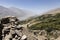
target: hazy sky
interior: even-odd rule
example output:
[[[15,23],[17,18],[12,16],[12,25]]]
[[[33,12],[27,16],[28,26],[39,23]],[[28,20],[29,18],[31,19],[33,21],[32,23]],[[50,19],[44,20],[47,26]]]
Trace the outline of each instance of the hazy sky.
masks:
[[[8,7],[15,7],[23,9],[29,10],[37,12],[41,12],[39,13],[44,12],[48,10],[56,8],[60,8],[60,0],[0,0],[0,5],[2,5]]]

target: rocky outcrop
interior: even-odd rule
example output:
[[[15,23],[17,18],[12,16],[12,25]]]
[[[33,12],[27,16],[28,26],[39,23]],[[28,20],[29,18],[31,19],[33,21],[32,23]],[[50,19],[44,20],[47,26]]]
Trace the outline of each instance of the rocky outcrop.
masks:
[[[1,37],[0,38],[2,38],[2,40],[24,40],[28,37],[22,33],[23,27],[19,25],[19,21],[16,17],[12,16],[13,17],[5,17],[0,20],[1,21],[0,25],[1,26],[0,29],[1,34],[0,32]]]
[[[1,35],[0,39],[3,40],[37,40],[37,37],[36,39],[33,35],[32,37],[31,34],[34,35],[30,32],[29,32],[27,28],[22,25],[19,24],[19,20],[15,17],[13,16],[9,17],[10,16],[6,17],[5,17],[1,19],[0,20],[1,23],[0,24],[1,28],[0,26],[0,35]]]

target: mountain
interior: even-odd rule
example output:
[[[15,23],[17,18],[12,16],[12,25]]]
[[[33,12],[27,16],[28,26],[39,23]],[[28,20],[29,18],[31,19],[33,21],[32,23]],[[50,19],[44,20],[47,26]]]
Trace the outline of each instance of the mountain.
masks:
[[[13,15],[12,16],[17,14],[15,13],[9,9],[2,6],[0,6],[0,17],[9,16]]]
[[[8,8],[1,6],[0,7],[0,17],[9,16],[15,16],[19,18],[21,20],[23,20],[29,17],[34,15],[35,14],[33,12],[22,9],[17,8],[13,7]],[[31,15],[32,13],[33,15]]]
[[[34,12],[26,10],[13,7],[8,8],[19,15],[18,16],[22,19],[25,19],[30,17],[33,16],[34,16]]]
[[[59,40],[60,39],[60,9],[54,9],[54,10],[49,11],[43,14],[44,14],[36,17],[30,17],[30,19],[27,19],[24,21],[21,22],[21,24],[27,24],[27,28],[30,30],[31,30],[31,33],[33,31],[37,38],[38,37],[39,40],[42,38],[41,36],[44,36],[45,39],[44,40],[46,39],[47,40]],[[40,31],[38,32],[38,31]],[[45,34],[45,35],[44,35]],[[40,37],[41,37],[41,38]],[[40,39],[39,38],[40,38]],[[47,39],[46,38],[47,38]],[[42,40],[43,40],[43,39]]]
[[[29,28],[33,30],[38,30],[42,29],[49,30],[47,29],[51,30],[49,29],[50,27],[52,31],[52,29],[55,30],[60,30],[60,9],[54,9],[56,10],[52,10],[48,12],[47,13],[33,18],[32,16],[30,19],[26,20],[23,22],[20,23],[24,23],[24,22],[28,24],[29,22]]]

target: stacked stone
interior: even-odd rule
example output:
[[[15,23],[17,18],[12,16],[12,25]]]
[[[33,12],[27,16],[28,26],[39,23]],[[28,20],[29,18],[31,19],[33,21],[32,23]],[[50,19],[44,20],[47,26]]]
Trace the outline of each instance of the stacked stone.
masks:
[[[22,33],[23,29],[23,28],[19,23],[18,25],[19,20],[15,17],[5,17],[7,18],[2,18],[1,20],[1,24],[4,26],[2,30],[2,35],[1,33],[2,37],[2,40],[27,40],[27,36]]]

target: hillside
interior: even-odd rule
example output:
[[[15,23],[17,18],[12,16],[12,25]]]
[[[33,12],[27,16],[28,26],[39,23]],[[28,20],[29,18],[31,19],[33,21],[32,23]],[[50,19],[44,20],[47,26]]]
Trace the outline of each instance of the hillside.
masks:
[[[37,22],[40,21],[40,23],[35,24],[30,27],[30,28],[35,30],[36,29],[38,30],[48,28],[49,28],[53,29],[51,28],[60,30],[60,13],[57,13],[57,14],[53,16],[54,15],[48,14],[46,15],[48,16],[44,15],[40,16],[35,18],[34,20]],[[35,20],[36,19],[38,20]],[[36,27],[37,28],[35,28],[35,27]]]
[[[20,22],[22,25],[23,23],[27,24],[25,23],[29,24],[29,29],[36,30],[43,30],[43,29],[48,31],[49,29],[49,31],[52,30],[50,31],[55,30],[60,30],[60,9],[56,9],[51,11],[50,11],[47,13],[40,16],[35,17],[31,17],[31,18]],[[55,12],[55,13],[54,14],[54,12]],[[50,13],[51,13],[51,14],[50,15]]]
[[[55,8],[57,9],[52,9],[46,12],[41,15],[35,16],[37,15],[33,16],[32,16],[23,21],[20,22],[22,23],[27,23],[31,22],[40,21],[44,19],[45,16],[45,18],[49,16],[50,16],[50,17],[60,13],[60,8]]]

